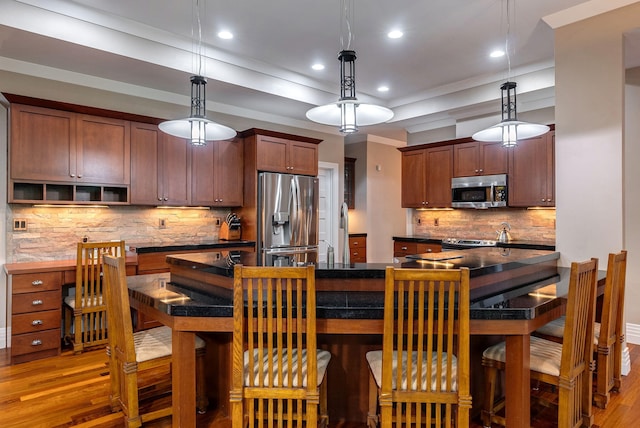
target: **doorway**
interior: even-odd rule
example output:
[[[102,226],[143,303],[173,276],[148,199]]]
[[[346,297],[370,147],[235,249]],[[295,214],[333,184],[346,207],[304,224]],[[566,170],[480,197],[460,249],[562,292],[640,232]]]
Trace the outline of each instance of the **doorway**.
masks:
[[[327,262],[326,258],[328,245],[334,246],[334,252],[338,254],[338,223],[339,201],[339,166],[337,163],[319,162],[318,179],[319,177],[319,211],[318,215],[319,221],[319,235],[318,262],[323,263]]]

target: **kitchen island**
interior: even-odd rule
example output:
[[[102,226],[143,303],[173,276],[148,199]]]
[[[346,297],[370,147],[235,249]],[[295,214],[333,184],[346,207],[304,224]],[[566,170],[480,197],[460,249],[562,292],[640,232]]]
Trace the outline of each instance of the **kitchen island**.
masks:
[[[512,249],[506,252],[492,248],[479,248],[460,252],[449,252],[437,259],[425,256],[401,261],[396,267],[449,269],[464,266],[471,268],[471,286],[474,293],[471,310],[471,333],[476,338],[488,338],[498,334],[506,337],[508,358],[507,411],[511,426],[528,426],[529,416],[529,367],[528,352],[530,332],[563,313],[563,299],[568,279],[568,269],[557,268],[558,253],[549,251]],[[148,312],[173,329],[175,365],[173,375],[174,400],[181,403],[174,411],[174,424],[193,427],[195,395],[194,355],[194,332],[210,332],[209,353],[214,355],[211,367],[217,371],[210,395],[211,402],[224,414],[228,409],[231,334],[233,322],[232,297],[232,271],[234,263],[255,264],[255,253],[230,252],[220,261],[206,254],[169,255],[166,260],[172,268],[169,276],[132,277],[128,279],[132,306],[139,310]],[[319,346],[330,351],[332,358],[328,374],[330,418],[334,421],[345,420],[365,422],[367,405],[368,371],[364,357],[366,351],[381,347],[383,308],[384,270],[387,264],[355,264],[347,266],[336,264],[333,269],[321,264],[316,267],[317,295],[317,325]],[[482,390],[480,360],[479,356],[472,358],[472,367],[480,377],[474,388],[474,404],[479,404]],[[481,351],[484,340],[476,344]]]

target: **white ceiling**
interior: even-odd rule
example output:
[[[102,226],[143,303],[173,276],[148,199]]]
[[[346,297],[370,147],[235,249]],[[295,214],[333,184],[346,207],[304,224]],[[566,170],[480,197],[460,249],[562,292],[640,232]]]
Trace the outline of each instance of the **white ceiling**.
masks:
[[[200,0],[202,31],[206,59],[204,73],[209,79],[207,98],[210,119],[237,116],[336,133],[335,129],[308,122],[304,113],[311,107],[337,101],[339,90],[338,50],[349,47],[357,51],[356,76],[358,99],[391,107],[396,116],[387,124],[364,128],[360,131],[405,141],[407,132],[417,132],[454,124],[458,121],[498,114],[501,82],[510,77],[518,82],[518,112],[553,106],[553,30],[542,18],[579,5],[631,3],[623,0],[510,0],[511,15],[510,40],[511,73],[509,77],[506,58],[490,59],[488,53],[497,47],[504,47],[507,34],[506,0],[354,0],[351,47],[340,44],[342,13],[340,0]],[[0,72],[22,77],[35,77],[61,83],[53,86],[48,98],[67,101],[68,84],[140,98],[139,102],[120,109],[150,116],[158,111],[144,106],[161,103],[168,119],[188,115],[189,76],[198,72],[194,63],[194,6],[191,0],[0,0]],[[13,78],[0,79],[0,91],[14,93],[26,92]],[[233,40],[221,40],[214,35],[223,28],[234,32]],[[392,28],[402,29],[404,38],[393,40],[385,36]],[[309,68],[313,62],[324,62],[326,69],[318,73]],[[375,90],[381,83],[391,87],[384,95]],[[102,107],[100,98],[93,99],[95,106]]]

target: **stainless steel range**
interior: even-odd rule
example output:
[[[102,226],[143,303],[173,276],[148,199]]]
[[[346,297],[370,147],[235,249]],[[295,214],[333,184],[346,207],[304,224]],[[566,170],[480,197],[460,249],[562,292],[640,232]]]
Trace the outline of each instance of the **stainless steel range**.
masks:
[[[472,248],[481,247],[493,247],[497,246],[497,241],[493,240],[466,239],[452,238],[446,238],[442,240],[442,251],[455,250]]]

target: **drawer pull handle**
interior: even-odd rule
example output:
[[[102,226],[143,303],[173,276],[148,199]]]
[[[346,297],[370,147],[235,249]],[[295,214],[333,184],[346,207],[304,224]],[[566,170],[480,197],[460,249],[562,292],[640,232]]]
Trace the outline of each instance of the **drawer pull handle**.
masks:
[[[408,247],[404,246],[400,248],[405,251],[408,249],[406,248]]]
[[[33,306],[42,305],[43,303],[43,301],[39,299],[35,300],[33,300],[32,303]]]
[[[36,319],[32,321],[32,325],[34,326],[43,325],[43,321],[39,319]]]
[[[31,282],[32,286],[38,286],[43,284],[43,281],[41,280],[35,280]]]
[[[42,345],[42,341],[40,339],[36,339],[31,342],[32,347],[33,346],[37,346]]]

